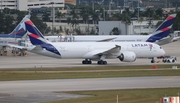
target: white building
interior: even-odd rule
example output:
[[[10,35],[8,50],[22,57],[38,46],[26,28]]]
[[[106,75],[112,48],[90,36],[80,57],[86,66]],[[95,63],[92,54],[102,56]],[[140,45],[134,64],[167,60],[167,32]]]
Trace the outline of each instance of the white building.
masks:
[[[110,33],[113,29],[113,28],[117,27],[119,29],[120,35],[127,35],[136,34],[149,33],[153,33],[151,32],[155,31],[156,27],[156,23],[157,24],[159,20],[154,20],[150,23],[152,24],[150,26],[148,21],[146,21],[138,22],[136,19],[135,21],[131,21],[132,23],[128,25],[125,25],[123,22],[119,21],[99,21],[99,35],[110,35]]]
[[[30,8],[34,8],[49,7],[53,7],[51,6],[56,7],[64,7],[65,2],[63,1],[65,0],[1,0],[0,8],[1,10],[5,8],[14,9],[16,9],[22,11],[26,11]]]

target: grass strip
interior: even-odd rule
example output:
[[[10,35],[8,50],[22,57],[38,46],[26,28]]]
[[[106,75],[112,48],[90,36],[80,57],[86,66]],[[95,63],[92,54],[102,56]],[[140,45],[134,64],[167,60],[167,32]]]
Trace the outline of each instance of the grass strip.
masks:
[[[131,70],[112,70],[90,71],[70,71],[66,72],[54,71],[34,71],[1,71],[0,74],[0,81],[20,80],[34,80],[51,79],[64,79],[81,78],[103,78],[120,77],[132,77],[149,76],[178,76],[180,75],[180,71],[178,68],[177,70],[167,69],[158,70],[154,69],[146,70],[148,69],[141,70],[143,69],[137,69],[133,70],[133,69]]]
[[[84,95],[88,95],[90,96],[80,98],[72,99],[62,100],[58,101],[42,102],[45,103],[117,103],[117,95],[118,97],[118,102],[121,103],[160,103],[160,99],[165,96],[177,96],[180,91],[180,88],[155,88],[151,89],[138,89],[120,90],[108,90],[90,91],[83,91],[71,92],[67,92],[65,93],[75,94]]]
[[[129,66],[112,66],[104,65],[106,66],[99,65],[95,66],[79,67],[68,67],[52,68],[45,68],[41,67],[31,68],[27,68],[17,69],[19,68],[13,69],[9,68],[1,69],[1,71],[15,71],[13,70],[20,71],[65,71],[80,70],[112,70],[110,69],[115,70],[130,69],[151,69],[154,67],[152,66],[157,66],[157,69],[166,68],[172,68],[172,66],[175,66],[180,67],[180,64],[152,64],[150,65],[135,65],[131,66],[133,65]]]

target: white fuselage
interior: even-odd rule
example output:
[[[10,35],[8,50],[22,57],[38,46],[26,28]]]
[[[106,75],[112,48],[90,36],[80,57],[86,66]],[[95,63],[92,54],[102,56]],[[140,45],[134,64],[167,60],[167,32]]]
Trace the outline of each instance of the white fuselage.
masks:
[[[101,58],[97,55],[94,54],[98,54],[102,53],[106,55],[106,59],[110,59],[117,58],[120,54],[121,52],[130,51],[135,53],[137,58],[145,58],[161,56],[165,54],[165,51],[158,45],[153,43],[143,42],[59,42],[61,43],[55,42],[57,43],[51,43],[58,51],[61,54],[59,55],[54,53],[46,50],[47,49],[36,50],[38,49],[28,49],[32,52],[43,55],[53,57],[59,58],[76,59],[97,59]],[[112,47],[113,48],[117,46],[119,46],[122,48],[118,51],[111,51]],[[152,46],[148,46],[151,44],[152,44]]]
[[[46,36],[44,37],[50,41],[54,42],[57,41],[55,42],[61,41],[65,41],[80,42],[94,42],[103,40],[107,40],[107,42],[109,38],[110,40],[108,41],[119,42],[143,42],[144,40],[144,42],[151,36],[149,35],[85,35],[81,36]]]

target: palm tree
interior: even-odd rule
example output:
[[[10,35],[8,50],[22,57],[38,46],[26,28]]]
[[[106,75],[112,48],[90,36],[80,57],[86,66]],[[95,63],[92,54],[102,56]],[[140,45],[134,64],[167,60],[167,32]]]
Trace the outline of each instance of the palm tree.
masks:
[[[73,28],[73,32],[74,32],[74,28],[76,28],[76,27],[79,22],[78,20],[79,18],[78,14],[75,12],[75,9],[72,9],[71,13],[70,11],[70,17],[67,18],[68,26],[70,23],[70,29],[72,27]]]
[[[74,31],[74,27],[75,29],[76,27],[79,22],[78,20],[79,18],[78,14],[76,13],[74,9],[71,11],[72,18],[71,16],[71,24],[73,28],[73,32]]]
[[[153,18],[152,18],[154,14],[154,11],[152,9],[148,8],[145,13],[148,17],[148,27],[149,27],[153,24],[152,21]]]
[[[173,25],[173,30],[180,30],[180,11],[178,11],[176,17],[176,18]]]
[[[46,13],[44,14],[43,15],[42,20],[46,22],[49,22],[50,20],[49,16],[51,15],[47,13]]]
[[[114,13],[116,14],[112,14],[111,20],[116,21],[121,20],[121,13]]]
[[[84,23],[87,24],[89,19],[89,12],[87,8],[82,8],[82,12],[81,10],[80,16],[82,17]]]
[[[69,16],[67,19],[67,22],[70,27],[70,32],[71,30],[71,18]],[[69,33],[69,30],[68,31]],[[68,33],[67,32],[67,34],[68,34]]]
[[[65,16],[65,14],[58,11],[57,13],[56,11],[56,16],[54,17],[59,19],[59,22],[61,22],[61,18]]]
[[[93,24],[97,24],[98,22],[96,21],[99,21],[99,16],[97,12],[92,12],[91,16],[93,21]]]
[[[156,19],[162,19],[163,14],[163,10],[160,8],[159,8],[155,10],[155,15],[157,15],[153,18]]]
[[[131,12],[130,14],[129,8],[125,8],[125,11],[123,11],[121,21],[125,24],[126,34],[127,36],[127,26],[131,24],[131,16],[130,18]]]

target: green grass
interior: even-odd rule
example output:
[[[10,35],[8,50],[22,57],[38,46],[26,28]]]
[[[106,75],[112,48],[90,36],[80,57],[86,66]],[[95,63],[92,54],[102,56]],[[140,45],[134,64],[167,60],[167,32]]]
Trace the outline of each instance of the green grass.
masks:
[[[120,77],[130,77],[137,76],[135,77],[142,76],[178,76],[180,75],[180,71],[179,69],[175,70],[173,70],[169,67],[173,67],[168,65],[162,66],[164,65],[160,65],[159,64],[158,69],[152,69],[152,66],[135,66],[117,67],[119,66],[111,67],[106,66],[94,67],[90,67],[72,68],[43,68],[32,69],[16,70],[4,70],[0,71],[0,79],[1,81],[14,80],[31,80],[50,79],[61,79],[80,78],[101,78]]]
[[[87,95],[89,96],[75,99],[62,100],[58,101],[44,102],[42,103],[116,103],[117,99],[117,95],[118,95],[118,99],[119,103],[160,103],[160,98],[164,97],[165,96],[177,96],[180,91],[180,88],[161,88],[157,89],[142,89],[118,90],[108,90],[90,91],[85,91],[71,92],[67,92],[65,93],[76,94],[83,95]]]
[[[98,65],[94,67],[92,66],[91,68],[90,66],[84,67],[69,67],[53,68],[39,68],[41,67],[37,68],[26,68],[20,69],[16,68],[16,71],[65,71],[80,70],[111,70],[111,69],[115,70],[130,69],[152,69],[152,66],[156,65],[158,69],[159,68],[172,68],[172,66],[175,66],[180,67],[180,64],[168,64],[160,65],[153,64],[151,65],[144,65],[136,66],[138,65],[130,66],[110,66],[104,65],[106,66],[100,66]],[[1,69],[1,71],[14,71],[14,69]]]
[[[153,69],[152,67],[153,65],[131,66],[108,66],[86,67],[64,68],[33,68],[15,69],[17,70],[11,69],[5,69],[0,71],[0,81],[15,80],[31,80],[50,79],[59,79],[80,78],[101,78],[122,77],[127,77],[154,76],[179,76],[180,74],[180,69],[174,70],[171,69],[174,65],[178,67],[180,66],[180,65],[170,64],[171,65],[165,64],[167,65],[157,65],[157,69]],[[74,99],[63,100],[59,101],[45,102],[46,103],[116,103],[116,98],[118,94],[119,99],[119,103],[159,103],[161,97],[165,96],[165,95],[169,96],[173,96],[180,92],[180,88],[162,88],[160,89],[146,89],[124,90],[110,90],[92,91],[88,91],[68,92],[65,93],[87,95],[86,97]]]

